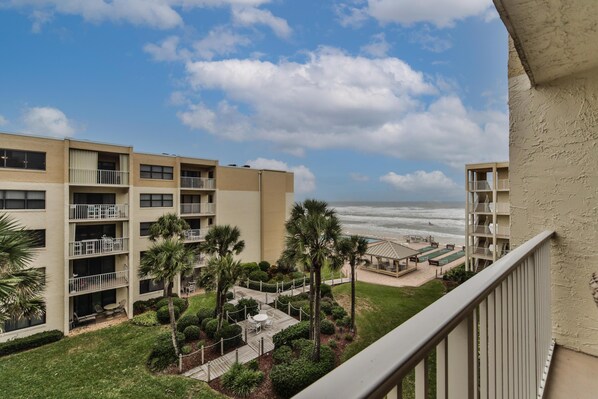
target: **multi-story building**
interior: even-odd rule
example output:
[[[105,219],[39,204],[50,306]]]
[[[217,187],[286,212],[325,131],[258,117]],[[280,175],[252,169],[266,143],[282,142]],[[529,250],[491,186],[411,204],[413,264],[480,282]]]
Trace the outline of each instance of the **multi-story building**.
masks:
[[[97,307],[124,301],[127,314],[131,315],[134,301],[161,295],[163,287],[150,279],[138,277],[138,267],[142,253],[149,248],[148,231],[150,224],[166,213],[177,213],[188,222],[190,228],[185,235],[187,245],[197,246],[203,241],[209,227],[217,223],[238,226],[246,246],[240,257],[243,261],[277,261],[284,244],[284,223],[294,201],[293,174],[284,171],[258,170],[247,167],[219,166],[218,161],[187,157],[134,153],[132,147],[0,133],[0,212],[6,213],[28,229],[35,230],[40,239],[32,267],[44,268],[46,277],[46,313],[44,318],[15,320],[5,323],[5,333],[0,334],[0,341],[52,329],[68,332],[74,312],[80,317],[94,313]],[[204,259],[200,257],[196,266],[195,277],[203,265]],[[180,279],[175,284],[175,291],[179,292],[184,283]]]
[[[481,270],[494,262],[508,252],[510,248],[510,215],[509,192],[509,162],[491,163],[469,164],[465,166],[466,178],[466,260],[465,264],[467,270]]]

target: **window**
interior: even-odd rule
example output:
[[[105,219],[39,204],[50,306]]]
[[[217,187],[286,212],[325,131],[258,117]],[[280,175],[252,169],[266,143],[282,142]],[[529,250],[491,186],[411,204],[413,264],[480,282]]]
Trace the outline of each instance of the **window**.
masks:
[[[34,241],[33,247],[36,248],[45,248],[46,244],[46,230],[44,229],[38,229],[36,230],[29,230],[27,231],[31,234]]]
[[[140,236],[149,236],[150,234],[149,230],[151,225],[154,223],[152,222],[141,222],[140,225]]]
[[[208,218],[208,224],[210,227],[213,223],[213,218],[209,217],[211,218]]]
[[[6,190],[0,190],[0,209],[45,209],[45,191],[28,191]]]
[[[140,207],[173,207],[173,194],[140,194]]]
[[[154,165],[148,165],[140,164],[140,178],[151,179],[173,180],[173,167]]]
[[[164,289],[164,282],[162,281],[155,281],[151,279],[146,279],[144,280],[140,280],[139,283],[139,290],[140,294],[144,294],[157,291],[160,291]]]
[[[0,168],[7,168],[29,169],[38,170],[46,170],[46,154],[42,152],[38,152],[6,149],[0,149]]]

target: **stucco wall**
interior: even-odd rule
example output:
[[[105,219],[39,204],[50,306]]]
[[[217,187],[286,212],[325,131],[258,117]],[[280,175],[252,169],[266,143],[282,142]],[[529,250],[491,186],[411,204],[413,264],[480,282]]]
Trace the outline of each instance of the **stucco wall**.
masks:
[[[241,232],[241,237],[245,242],[245,248],[240,255],[240,259],[244,262],[257,262],[261,261],[260,207],[260,193],[257,191],[238,191],[220,190],[217,192],[218,202],[216,210],[217,214],[217,223],[220,225],[226,225],[237,226]]]
[[[526,75],[511,76],[509,80],[510,119],[511,241],[516,246],[543,230],[554,230],[557,234],[552,246],[552,288],[553,330],[557,344],[598,356],[598,310],[590,294],[588,283],[593,272],[598,272],[598,150],[597,146],[598,92],[598,71],[594,70],[532,88]],[[510,62],[516,65],[517,59]]]

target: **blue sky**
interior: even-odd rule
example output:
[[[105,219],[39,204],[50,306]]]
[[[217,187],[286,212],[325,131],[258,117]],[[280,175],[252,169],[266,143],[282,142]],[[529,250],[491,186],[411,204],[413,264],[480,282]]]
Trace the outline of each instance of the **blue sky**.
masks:
[[[507,34],[489,0],[347,0],[343,1],[281,0],[0,0],[0,49],[3,55],[0,65],[0,130],[134,145],[136,151],[180,154],[221,160],[221,164],[250,164],[256,167],[289,169],[296,173],[296,198],[316,197],[333,201],[463,200],[464,163],[508,159],[507,78]]]

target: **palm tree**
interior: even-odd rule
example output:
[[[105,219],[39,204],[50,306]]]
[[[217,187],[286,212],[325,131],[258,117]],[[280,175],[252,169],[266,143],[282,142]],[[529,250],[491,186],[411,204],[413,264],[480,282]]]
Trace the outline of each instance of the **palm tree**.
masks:
[[[309,302],[313,302],[313,310],[311,314],[314,321],[312,328],[315,342],[313,357],[314,361],[320,361],[320,334],[321,312],[321,269],[327,264],[332,270],[339,269],[342,265],[342,257],[338,256],[336,249],[336,244],[341,232],[341,226],[334,210],[328,208],[328,204],[323,201],[308,199],[302,204],[297,202],[293,207],[290,217],[286,223],[287,232],[285,242],[288,253],[295,257],[296,261],[301,264],[308,265],[310,269],[310,292],[313,285],[313,293]]]
[[[184,231],[189,229],[190,227],[186,221],[178,216],[176,213],[168,213],[163,215],[154,223],[150,226],[149,233],[150,233],[149,238],[152,241],[157,241],[159,238],[166,239],[174,237],[182,237]]]
[[[221,306],[215,311],[218,316],[218,330],[221,328],[224,314],[223,307],[226,300],[226,294],[230,288],[236,284],[241,274],[242,270],[240,261],[235,261],[232,254],[228,254],[223,257],[211,257],[208,262],[207,266],[202,276],[202,282],[204,287],[209,291],[216,290],[217,303]]]
[[[196,257],[195,251],[191,248],[185,245],[182,240],[175,237],[170,237],[153,244],[141,259],[139,271],[139,276],[144,277],[150,275],[154,281],[162,281],[164,284],[164,294],[168,299],[168,307],[170,320],[172,340],[176,355],[179,356],[179,350],[176,338],[176,321],[174,311],[172,292],[173,291],[174,281],[179,275],[184,276],[189,274],[193,269]]]
[[[245,246],[245,242],[240,240],[241,234],[238,227],[232,227],[229,225],[217,225],[210,228],[205,238],[205,242],[200,246],[200,250],[205,253],[214,257],[223,258],[229,255],[239,255],[243,250]],[[217,295],[216,300],[215,314],[217,315],[221,312],[225,302],[225,297],[221,299],[220,295]],[[214,290],[218,293],[222,291],[222,287],[217,285]]]
[[[355,267],[360,258],[364,255],[368,247],[368,243],[365,238],[354,235],[353,236],[341,238],[338,243],[338,251],[343,258],[349,262],[351,270],[351,323],[350,327],[353,332],[355,329]]]
[[[31,317],[41,317],[46,309],[42,294],[45,286],[45,274],[36,268],[27,268],[34,256],[33,249],[35,238],[21,226],[5,215],[0,215],[0,333],[3,322],[12,318]]]

